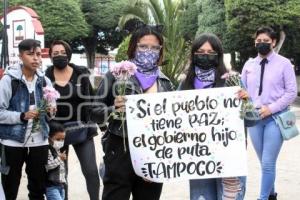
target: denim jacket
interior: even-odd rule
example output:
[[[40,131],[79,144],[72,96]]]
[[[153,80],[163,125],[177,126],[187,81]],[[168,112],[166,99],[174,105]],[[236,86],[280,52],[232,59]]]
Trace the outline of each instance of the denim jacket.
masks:
[[[27,126],[27,122],[23,122],[20,118],[21,113],[29,111],[29,99],[30,101],[29,92],[26,83],[22,79],[23,74],[22,71],[22,65],[17,65],[19,66],[9,67],[0,81],[0,139],[8,139],[16,141],[22,143],[24,143]],[[43,97],[43,81],[46,81],[46,85],[53,87],[50,80],[43,76],[41,72],[37,71],[36,74],[38,76],[35,87],[35,92],[36,104],[39,108],[39,106]],[[46,114],[40,114],[40,123],[41,131],[45,139],[48,137],[49,128],[46,119]],[[18,81],[18,86],[12,97],[12,80]]]

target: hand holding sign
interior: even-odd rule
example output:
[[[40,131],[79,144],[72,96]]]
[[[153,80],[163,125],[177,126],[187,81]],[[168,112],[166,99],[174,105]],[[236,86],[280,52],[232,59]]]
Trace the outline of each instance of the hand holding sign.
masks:
[[[127,96],[126,109],[131,110],[127,115],[128,138],[132,162],[135,172],[140,176],[155,182],[161,182],[171,179],[191,179],[225,177],[240,176],[246,175],[246,155],[244,125],[239,112],[241,103],[236,94],[240,87],[199,90],[148,94]]]

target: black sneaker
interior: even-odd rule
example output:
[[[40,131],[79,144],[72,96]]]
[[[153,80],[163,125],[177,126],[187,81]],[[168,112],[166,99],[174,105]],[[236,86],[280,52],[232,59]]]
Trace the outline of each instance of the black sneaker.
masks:
[[[272,195],[269,195],[269,196],[268,200],[277,200],[277,193],[276,193]]]

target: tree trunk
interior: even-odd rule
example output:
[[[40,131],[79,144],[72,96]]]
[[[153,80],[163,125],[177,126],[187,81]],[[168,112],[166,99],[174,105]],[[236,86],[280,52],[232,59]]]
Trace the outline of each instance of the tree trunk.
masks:
[[[239,73],[241,73],[244,65],[246,62],[250,57],[250,56],[249,52],[245,51],[246,52],[240,52],[239,62],[238,65],[238,69],[237,69]]]
[[[230,70],[236,70],[236,52],[234,51],[230,53],[231,57],[231,61],[230,62],[232,69]]]
[[[85,38],[82,39],[84,48],[85,46],[85,51],[87,60],[87,64],[88,68],[93,69],[95,66],[95,58],[97,42],[97,39],[95,35]]]
[[[286,38],[286,35],[284,31],[282,29],[280,32],[280,38],[277,45],[274,49],[275,52],[279,53],[280,49],[281,49]]]

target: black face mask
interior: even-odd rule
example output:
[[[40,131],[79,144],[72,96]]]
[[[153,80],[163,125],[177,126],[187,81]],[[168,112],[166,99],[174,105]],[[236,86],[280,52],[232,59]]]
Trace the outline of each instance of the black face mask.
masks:
[[[270,53],[271,49],[271,43],[256,43],[256,48],[259,54],[263,55],[264,56]]]
[[[207,70],[214,68],[217,68],[218,64],[218,55],[216,54],[195,54],[193,57],[193,63],[196,67],[197,66],[202,69]]]
[[[56,56],[52,58],[53,62],[53,64],[56,68],[61,70],[65,68],[66,66],[67,68],[68,62],[68,57],[66,56]]]

